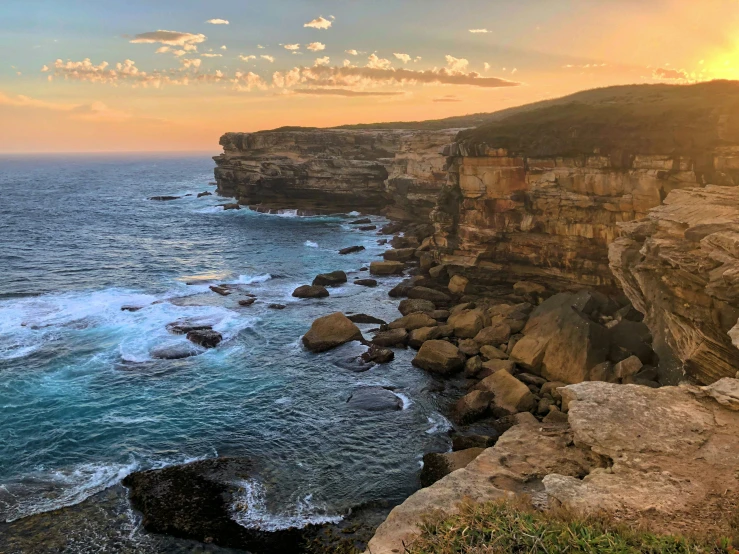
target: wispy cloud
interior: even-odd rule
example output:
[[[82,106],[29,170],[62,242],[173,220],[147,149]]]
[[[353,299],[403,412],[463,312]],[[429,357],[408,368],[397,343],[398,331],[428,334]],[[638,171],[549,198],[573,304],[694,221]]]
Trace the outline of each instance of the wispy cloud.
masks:
[[[332,25],[332,20],[326,19],[321,16],[308,22],[304,24],[304,27],[324,30],[329,29]]]
[[[400,96],[406,94],[401,91],[383,92],[385,91],[356,91],[349,89],[332,89],[324,88],[322,89],[296,89],[291,92],[298,94],[308,95],[331,96],[354,97],[385,97]]]
[[[223,19],[219,19],[215,18],[217,19],[211,19],[206,21],[206,23],[216,25],[228,25],[231,23],[227,20]]]
[[[454,95],[446,95],[441,97],[433,98],[432,101],[436,103],[450,103],[461,102],[462,100],[456,96]]]
[[[306,47],[307,49],[314,52],[321,51],[325,50],[326,46],[326,45],[319,42],[315,42],[308,44]]]
[[[349,49],[351,50],[345,50],[345,53],[350,54],[348,55],[356,56],[359,54],[357,50],[353,49]]]
[[[469,32],[475,34],[483,34],[490,33],[493,31],[488,31],[490,30],[483,28],[479,28],[481,29],[470,29]]]
[[[157,30],[157,31],[141,33],[136,35],[130,42],[133,43],[159,43],[172,46],[178,46],[193,45],[204,42],[207,38],[206,35],[164,30]]]
[[[411,56],[407,54],[401,53],[394,53],[394,56],[398,59],[402,61],[403,63],[407,63],[411,61]]]
[[[330,58],[327,56],[324,57],[315,59],[315,64],[316,66],[320,66],[322,65],[326,66],[330,64]]]
[[[203,57],[210,58],[222,57],[222,54],[210,53],[204,53],[200,55]]]
[[[368,62],[367,67],[375,69],[387,69],[391,68],[392,64],[389,59],[379,58],[376,54],[372,53],[368,58]]]
[[[284,48],[291,51],[296,51],[300,49],[300,44],[286,44],[282,46],[284,47]]]
[[[107,105],[101,102],[97,101],[87,104],[72,104],[46,101],[32,98],[24,95],[10,96],[0,92],[0,106],[8,106],[20,108],[31,108],[55,111],[68,113],[74,119],[93,121],[121,121],[131,119],[132,115],[126,112],[108,107]]]
[[[654,79],[665,80],[688,80],[690,75],[684,70],[680,69],[680,70],[668,68],[657,68],[652,71],[652,76]]]
[[[463,59],[456,58],[450,55],[446,55],[445,58],[449,67],[452,71],[456,71],[461,72],[465,71],[469,65],[469,60],[461,58]]]
[[[261,55],[260,58],[267,61],[271,63],[274,63],[275,59],[273,56],[269,55]]]
[[[248,62],[254,60],[256,60],[256,56],[254,55],[239,55],[239,59],[243,61]]]

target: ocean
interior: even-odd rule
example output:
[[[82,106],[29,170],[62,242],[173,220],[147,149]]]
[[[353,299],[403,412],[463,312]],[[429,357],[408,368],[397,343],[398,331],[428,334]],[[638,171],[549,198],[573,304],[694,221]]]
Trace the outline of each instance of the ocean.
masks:
[[[0,521],[13,522],[87,501],[116,486],[129,472],[218,456],[247,456],[258,466],[257,477],[243,486],[248,508],[233,515],[242,525],[273,529],[337,519],[354,505],[374,500],[401,501],[415,490],[423,452],[447,449],[449,426],[429,389],[434,379],[411,365],[412,351],[398,351],[394,362],[360,372],[355,357],[366,349],[355,343],[325,354],[309,354],[299,341],[315,318],[334,312],[367,313],[389,321],[401,316],[387,292],[400,278],[386,278],[377,289],[352,285],[352,279],[368,274],[360,271],[384,252],[376,231],[361,231],[348,223],[358,214],[315,217],[261,214],[248,209],[224,211],[219,205],[230,200],[214,195],[196,198],[201,191],[215,192],[210,155],[90,155],[0,156],[0,457]],[[166,325],[184,318],[208,324],[223,334],[223,344],[198,356],[177,360],[155,360],[150,353],[157,348],[184,345],[188,339],[168,332]],[[402,411],[374,412],[353,410],[345,403],[354,390],[367,385],[389,386],[404,402]],[[341,269],[349,273],[349,282],[324,299],[298,300],[290,295],[297,286],[310,283],[316,274]],[[238,307],[239,294],[223,297],[209,291],[209,284],[230,283],[259,298],[251,307]],[[145,534],[130,511],[108,525],[123,530],[133,545]],[[79,552],[96,550],[100,538],[82,531],[76,539]],[[365,251],[341,257],[339,248],[363,244]],[[147,199],[161,194],[182,197],[164,202]],[[269,308],[271,303],[285,304],[283,311]]]

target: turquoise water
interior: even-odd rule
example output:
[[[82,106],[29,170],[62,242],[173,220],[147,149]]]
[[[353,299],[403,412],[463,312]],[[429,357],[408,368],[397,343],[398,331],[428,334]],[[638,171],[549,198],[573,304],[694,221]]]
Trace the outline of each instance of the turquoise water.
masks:
[[[256,460],[259,475],[244,487],[252,509],[234,516],[246,525],[274,528],[334,518],[351,506],[372,499],[401,500],[415,490],[422,453],[446,446],[448,425],[431,395],[424,391],[432,379],[410,365],[411,353],[399,351],[394,363],[358,373],[353,358],[364,350],[357,343],[320,356],[305,352],[299,340],[315,318],[335,311],[364,312],[386,319],[398,318],[396,303],[386,296],[396,277],[374,290],[350,284],[382,251],[376,232],[359,232],[345,216],[307,218],[221,210],[219,196],[195,197],[198,192],[211,190],[213,163],[207,155],[180,156],[0,157],[0,233],[2,237],[0,295],[0,521],[9,521],[76,503],[114,484],[131,471],[220,455],[246,455]],[[166,332],[166,323],[190,317],[212,324],[225,338],[218,348],[185,360],[153,360],[150,351],[160,346],[183,344],[187,339]],[[392,386],[405,403],[402,411],[386,413],[355,411],[345,405],[354,388],[366,385]],[[330,299],[298,301],[289,295],[296,286],[310,282],[316,273],[338,269],[353,273],[349,284],[332,290]],[[208,291],[212,282],[237,284],[259,298],[250,308],[237,307],[237,295],[222,297]],[[337,255],[339,248],[362,243],[367,250],[348,256]],[[149,201],[150,195],[194,195],[169,202]],[[286,304],[284,311],[268,309],[268,303]],[[122,306],[141,307],[137,312],[121,311]]]

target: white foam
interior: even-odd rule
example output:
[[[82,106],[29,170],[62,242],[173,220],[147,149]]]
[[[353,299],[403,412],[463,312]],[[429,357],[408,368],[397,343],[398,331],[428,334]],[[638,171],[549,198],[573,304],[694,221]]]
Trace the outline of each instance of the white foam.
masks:
[[[308,240],[306,240],[304,244],[305,246],[313,248],[318,248],[318,244],[315,242]]]
[[[347,215],[354,217],[361,215],[361,213],[357,211],[352,211],[353,212],[349,212]]]
[[[427,434],[431,434],[444,433],[452,429],[452,425],[451,422],[438,412],[434,412],[429,418],[428,416],[428,421],[432,426],[424,432]]]
[[[273,278],[271,274],[261,274],[259,275],[240,275],[234,283],[247,285],[265,282]]]
[[[402,409],[405,410],[409,408],[413,403],[411,399],[404,394],[393,391],[391,391],[396,397],[400,398],[403,403]]]
[[[326,509],[313,503],[311,494],[307,495],[298,501],[290,512],[279,514],[270,513],[267,509],[266,502],[266,489],[256,478],[233,483],[240,489],[232,505],[234,520],[245,528],[272,531],[291,528],[300,528],[313,524],[336,523],[342,520],[343,516],[331,516],[324,513]]]

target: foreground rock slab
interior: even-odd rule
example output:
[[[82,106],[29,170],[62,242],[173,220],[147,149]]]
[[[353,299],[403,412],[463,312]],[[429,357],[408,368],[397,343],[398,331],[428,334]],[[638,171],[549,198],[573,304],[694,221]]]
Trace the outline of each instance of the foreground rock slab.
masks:
[[[602,382],[584,382],[559,389],[568,410],[566,423],[522,422],[506,431],[494,446],[485,450],[464,468],[453,472],[427,488],[420,490],[391,512],[368,545],[368,553],[381,554],[401,553],[419,531],[417,525],[423,516],[435,510],[452,514],[463,499],[484,502],[515,494],[530,494],[537,504],[562,505],[593,514],[603,510],[618,521],[628,525],[648,524],[656,533],[725,532],[726,517],[739,508],[739,412],[735,408],[739,392],[739,380],[727,378],[710,387],[683,386],[654,389],[636,385],[621,385]]]

